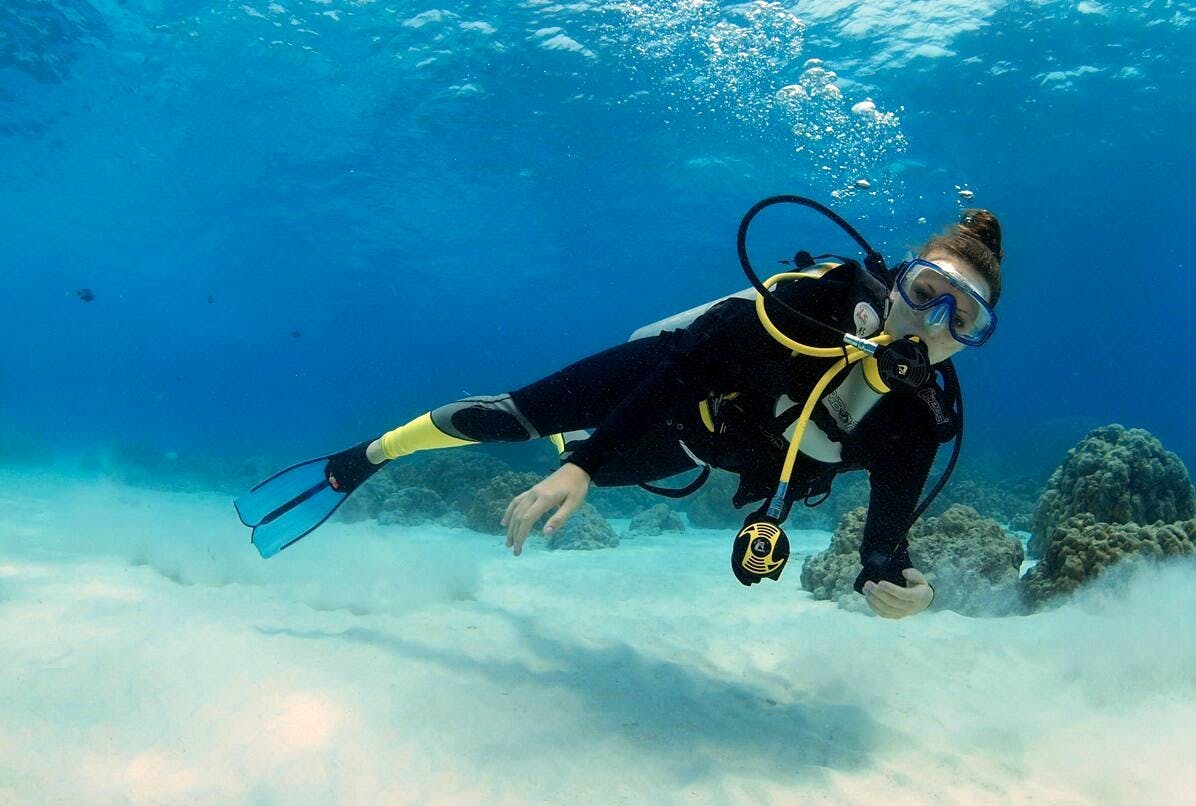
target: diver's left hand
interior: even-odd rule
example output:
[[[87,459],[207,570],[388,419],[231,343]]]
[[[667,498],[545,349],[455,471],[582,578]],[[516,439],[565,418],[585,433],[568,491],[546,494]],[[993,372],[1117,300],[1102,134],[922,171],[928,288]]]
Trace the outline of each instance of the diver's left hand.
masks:
[[[575,464],[566,461],[552,474],[528,490],[513,498],[506,510],[501,523],[507,530],[507,546],[513,548],[513,553],[518,556],[530,531],[541,516],[550,509],[556,508],[556,513],[546,522],[543,531],[547,536],[564,526],[574,512],[584,503],[591,479],[587,472]]]
[[[901,572],[909,583],[909,587],[904,588],[887,581],[877,583],[869,581],[864,584],[863,591],[868,604],[874,612],[883,617],[896,619],[919,613],[928,607],[934,596],[932,589],[921,572],[913,568],[907,568]]]

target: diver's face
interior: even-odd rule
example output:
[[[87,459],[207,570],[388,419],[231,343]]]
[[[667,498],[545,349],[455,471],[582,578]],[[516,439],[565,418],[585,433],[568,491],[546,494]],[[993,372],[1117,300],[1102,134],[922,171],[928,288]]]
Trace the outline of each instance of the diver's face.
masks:
[[[928,320],[934,310],[920,311],[908,306],[895,288],[890,294],[890,311],[883,328],[896,339],[915,335],[927,345],[930,361],[936,365],[962,350],[966,346],[954,339],[946,322],[931,326]],[[955,315],[964,318],[975,316],[977,303],[965,293],[954,288],[949,282],[927,271],[917,281],[924,286],[914,290],[927,301],[948,293],[954,297],[956,305]],[[981,275],[969,264],[950,256],[931,252],[921,258],[965,280],[988,300],[991,288]]]

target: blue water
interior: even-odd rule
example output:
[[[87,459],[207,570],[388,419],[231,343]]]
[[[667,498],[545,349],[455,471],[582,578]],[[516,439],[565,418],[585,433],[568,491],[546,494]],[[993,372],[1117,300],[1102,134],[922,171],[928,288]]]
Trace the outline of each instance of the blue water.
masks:
[[[1196,0],[1125,3],[983,0],[814,0],[789,6],[676,0],[415,4],[394,0],[0,0],[0,648],[0,802],[180,803],[1178,803],[1190,798],[1196,694],[1196,597],[1190,560],[1109,578],[1032,617],[976,618],[946,608],[955,568],[947,561],[934,611],[900,622],[871,617],[861,596],[831,604],[801,589],[801,570],[745,589],[728,574],[731,528],[695,527],[703,508],[688,508],[688,532],[632,536],[625,490],[591,493],[624,541],[616,551],[553,551],[538,537],[515,559],[501,535],[470,530],[463,511],[412,526],[367,513],[401,473],[477,504],[473,482],[499,464],[392,465],[302,544],[262,561],[230,502],[269,471],[364,440],[463,394],[499,394],[624,339],[639,326],[745,287],[734,243],[741,214],[765,195],[799,192],[834,206],[895,263],[971,205],[1000,215],[1007,254],[998,333],[987,345],[958,355],[969,426],[954,494],[1025,526],[1029,498],[1089,428],[1113,422],[1145,428],[1196,467],[1191,361]],[[828,223],[791,208],[762,214],[749,246],[761,271],[798,250],[850,252],[851,244]],[[864,501],[860,478],[837,486],[829,506],[789,519],[794,565],[827,547],[837,510]],[[552,453],[544,442],[512,449],[511,466],[546,470]]]
[[[448,399],[511,389],[625,337],[639,325],[743,287],[733,248],[738,217],[758,198],[785,191],[829,202],[896,262],[968,204],[994,209],[1004,223],[1007,253],[999,335],[958,359],[968,403],[970,458],[1048,471],[1088,426],[1112,422],[1147,428],[1192,466],[1196,434],[1188,419],[1191,243],[1196,3],[1053,2],[716,4],[712,3],[456,3],[451,11],[382,0],[95,2],[7,0],[0,9],[0,311],[7,341],[0,377],[0,443],[22,456],[65,456],[132,442],[156,450],[299,459],[374,435]],[[783,212],[763,222],[753,249],[763,263],[798,249],[847,250],[841,236],[806,214]]]

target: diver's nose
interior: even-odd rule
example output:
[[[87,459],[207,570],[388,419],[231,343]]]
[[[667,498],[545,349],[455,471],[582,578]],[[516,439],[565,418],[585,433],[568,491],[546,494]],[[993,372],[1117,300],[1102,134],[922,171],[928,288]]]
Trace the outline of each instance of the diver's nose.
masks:
[[[928,328],[932,333],[939,332],[947,326],[951,313],[949,303],[943,302],[936,306],[927,313],[925,322]]]

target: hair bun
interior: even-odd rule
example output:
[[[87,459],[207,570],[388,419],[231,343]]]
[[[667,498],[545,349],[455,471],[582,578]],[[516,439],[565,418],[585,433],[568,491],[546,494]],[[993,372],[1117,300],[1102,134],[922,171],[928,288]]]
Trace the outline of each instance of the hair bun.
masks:
[[[961,234],[975,239],[988,248],[999,263],[1003,260],[1004,254],[1002,246],[1001,227],[997,217],[989,211],[984,209],[969,209],[964,211],[957,226]]]

